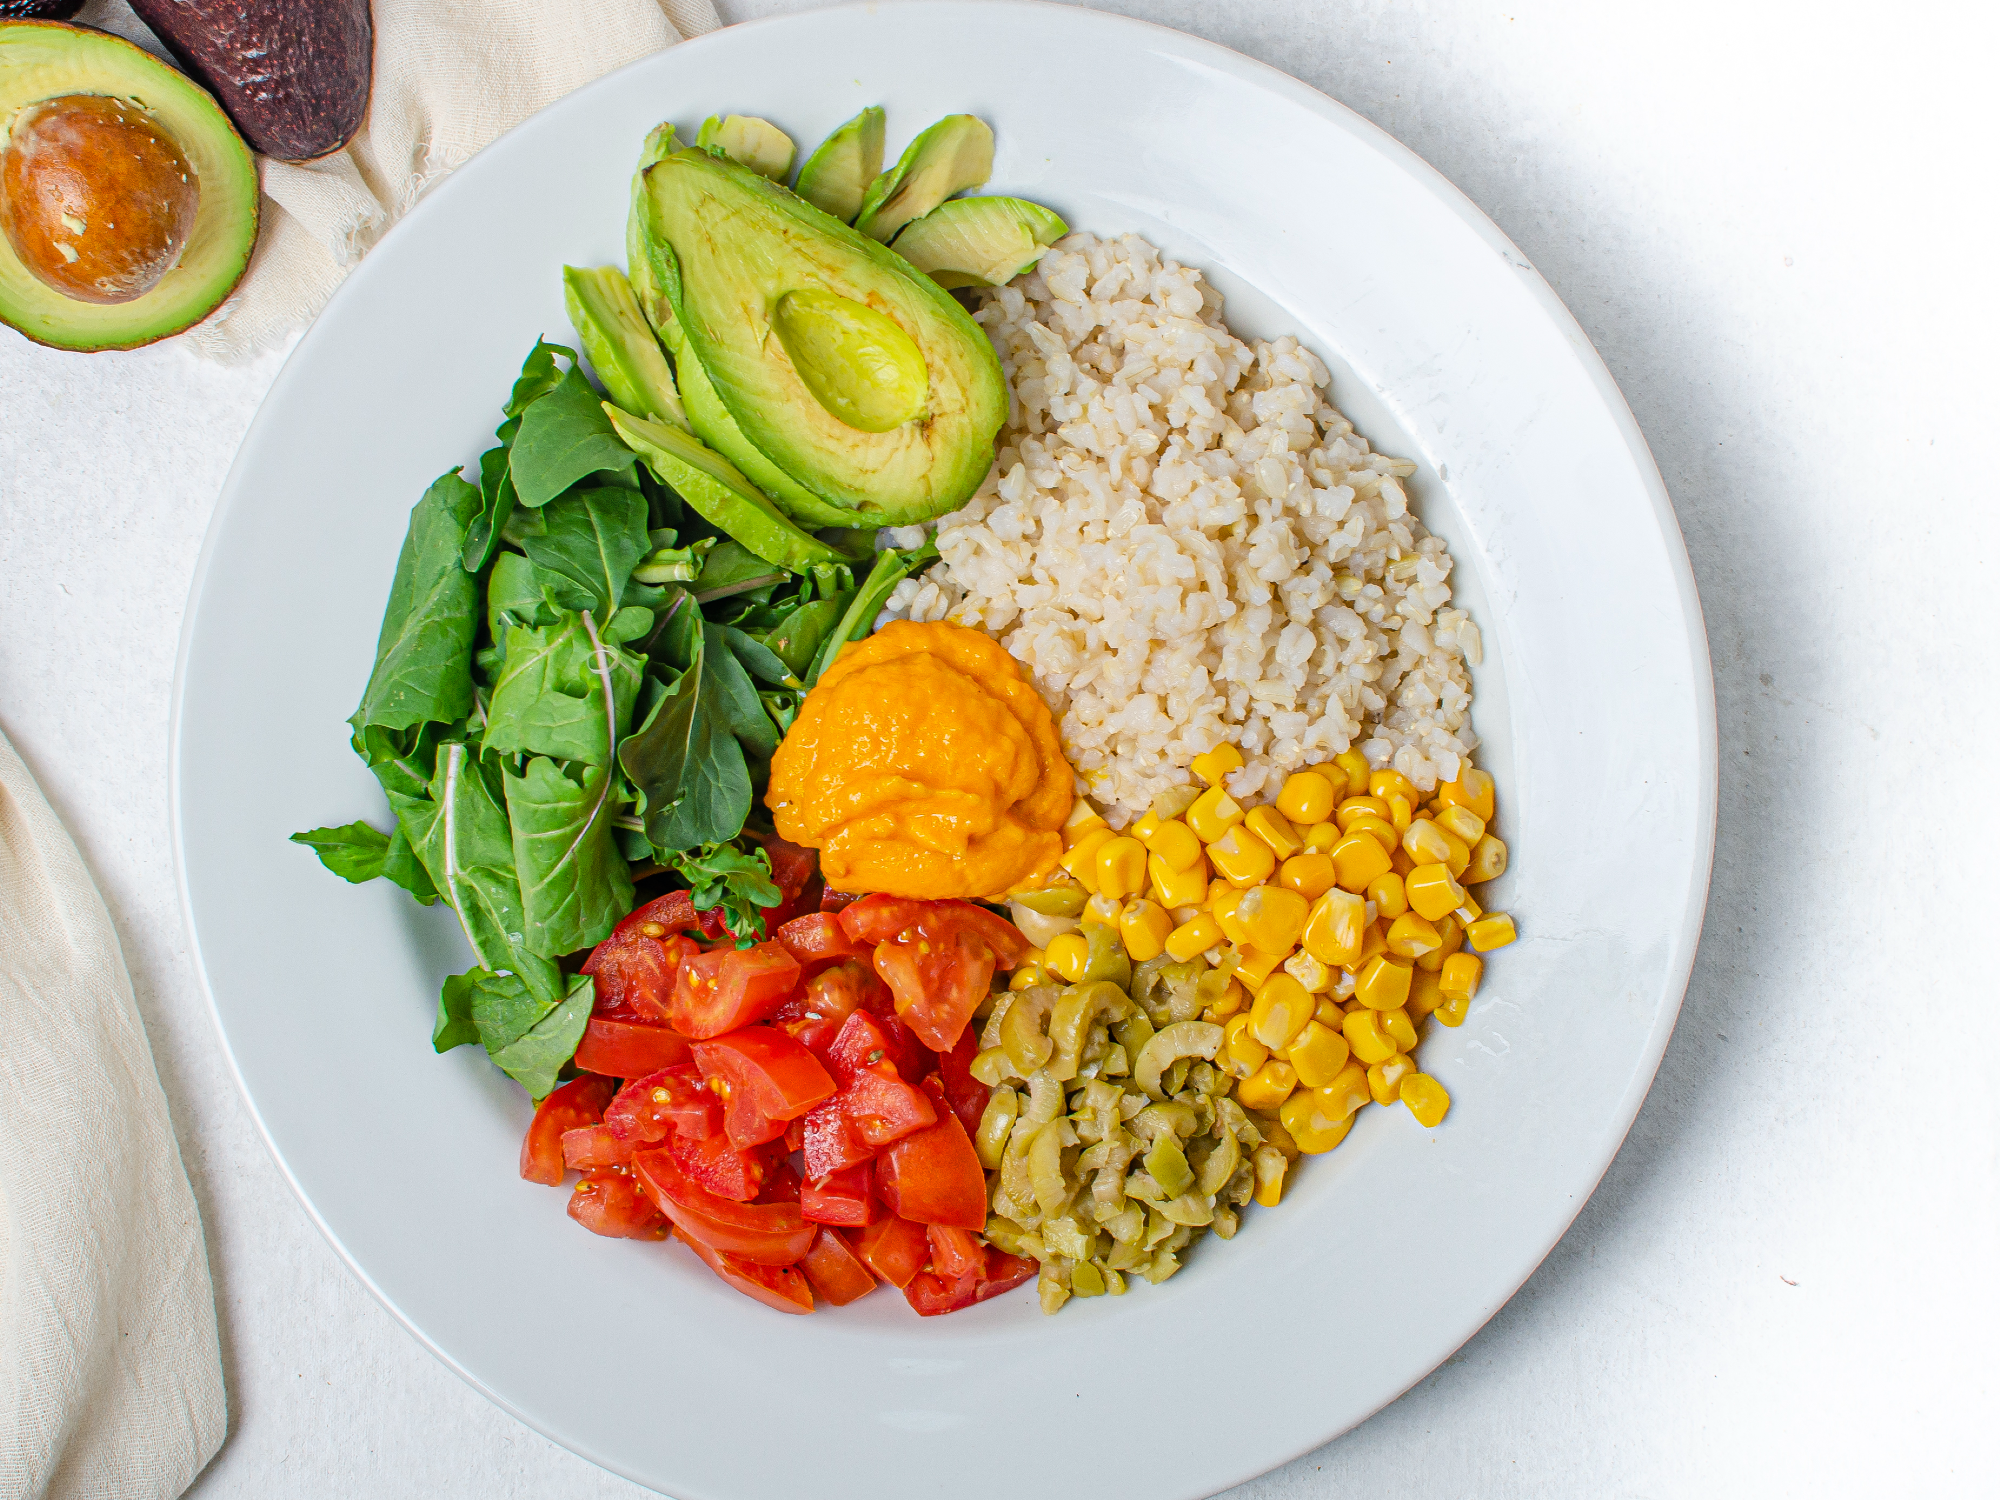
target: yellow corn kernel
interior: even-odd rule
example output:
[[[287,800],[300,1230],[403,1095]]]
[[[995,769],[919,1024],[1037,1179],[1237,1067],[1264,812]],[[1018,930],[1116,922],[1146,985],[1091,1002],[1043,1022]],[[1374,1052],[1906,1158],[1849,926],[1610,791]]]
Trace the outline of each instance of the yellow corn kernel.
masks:
[[[1393,796],[1401,796],[1414,807],[1421,799],[1421,795],[1406,775],[1392,768],[1384,768],[1370,772],[1368,788],[1369,794],[1386,800]]]
[[[1373,880],[1392,869],[1390,857],[1378,840],[1369,833],[1356,831],[1349,834],[1329,853],[1335,868],[1336,882],[1341,889],[1355,893],[1363,892]]]
[[[1331,1118],[1348,1118],[1369,1101],[1370,1095],[1367,1084],[1366,1065],[1352,1059],[1330,1084],[1314,1090],[1320,1109]]]
[[[1427,1128],[1434,1128],[1442,1122],[1450,1106],[1450,1096],[1440,1083],[1429,1075],[1416,1072],[1403,1079],[1399,1092],[1402,1102],[1409,1108],[1420,1124]]]
[[[1366,897],[1376,905],[1378,916],[1393,921],[1406,913],[1409,909],[1402,878],[1392,870],[1370,882],[1365,893]]]
[[[1441,974],[1418,967],[1412,975],[1412,987],[1405,1007],[1413,1017],[1419,1019],[1434,1012],[1444,1000],[1441,988]]]
[[[1387,822],[1390,816],[1390,809],[1385,800],[1363,795],[1349,798],[1340,803],[1333,818],[1344,830],[1356,819],[1363,816],[1373,816]]]
[[[1249,998],[1242,985],[1232,980],[1227,981],[1222,989],[1204,1007],[1201,1018],[1213,1024],[1221,1024],[1244,1010]]]
[[[1161,825],[1162,820],[1154,813],[1149,811],[1127,830],[1129,836],[1136,838],[1150,849],[1151,838]]]
[[[1239,1080],[1247,1079],[1257,1072],[1269,1058],[1269,1049],[1259,1042],[1251,1028],[1251,1014],[1246,1011],[1239,1011],[1224,1022],[1224,1039],[1216,1060],[1226,1073]]]
[[[1257,990],[1251,1009],[1252,1031],[1260,1043],[1275,1052],[1284,1051],[1298,1038],[1311,1021],[1316,1002],[1297,980],[1286,974],[1275,974],[1265,980]]]
[[[1169,868],[1176,871],[1189,870],[1199,865],[1203,858],[1202,843],[1185,823],[1177,820],[1159,822],[1146,841],[1150,855],[1160,860]]]
[[[1208,872],[1205,860],[1199,860],[1191,869],[1173,870],[1156,854],[1148,856],[1148,871],[1156,898],[1162,905],[1171,908],[1202,905],[1208,892]]]
[[[1049,982],[1049,974],[1038,957],[1019,963],[1009,976],[1008,990],[1020,990]]]
[[[1130,960],[1141,962],[1160,956],[1173,929],[1172,919],[1163,907],[1149,900],[1138,899],[1129,902],[1119,919],[1117,928]]]
[[[1211,949],[1223,940],[1222,929],[1211,914],[1204,913],[1175,928],[1166,939],[1163,946],[1166,953],[1177,962],[1188,962]]]
[[[1309,916],[1310,905],[1302,895],[1281,886],[1261,885],[1247,890],[1234,912],[1246,935],[1240,941],[1256,949],[1284,957],[1298,943]]]
[[[1382,846],[1385,854],[1392,854],[1398,847],[1401,836],[1390,822],[1369,814],[1364,814],[1352,819],[1345,831],[1349,837],[1365,832],[1377,840]]]
[[[1305,835],[1306,851],[1313,853],[1326,853],[1336,846],[1344,834],[1335,822],[1323,822],[1312,826]]]
[[[1359,751],[1351,749],[1336,756],[1333,763],[1345,771],[1348,779],[1348,795],[1366,794],[1370,772],[1366,759]]]
[[[1235,1093],[1238,1101],[1247,1109],[1270,1111],[1278,1109],[1297,1087],[1297,1073],[1289,1063],[1274,1057],[1268,1061],[1252,1075],[1238,1083]]]
[[[1353,1056],[1363,1064],[1368,1065],[1384,1061],[1398,1054],[1400,1050],[1383,1030],[1374,1012],[1365,1009],[1348,1013],[1343,1020],[1343,1036],[1350,1046]]]
[[[1457,804],[1447,804],[1443,811],[1436,815],[1435,821],[1440,828],[1458,838],[1468,846],[1476,845],[1486,832],[1486,822],[1471,810]]]
[[[1352,966],[1357,974],[1376,957],[1387,953],[1387,925],[1378,919],[1369,924],[1364,931],[1361,948],[1356,961]]]
[[[1225,882],[1216,882],[1211,885],[1207,908],[1220,926],[1226,938],[1233,943],[1247,943],[1247,933],[1238,918],[1238,913],[1246,893]]]
[[[1274,1208],[1281,1203],[1289,1162],[1287,1156],[1274,1146],[1268,1144],[1259,1148],[1251,1155],[1255,1180],[1254,1201],[1261,1206]]]
[[[1508,860],[1507,844],[1489,833],[1477,841],[1471,851],[1471,857],[1465,870],[1459,878],[1466,884],[1482,883],[1496,878],[1506,871]]]
[[[1385,937],[1387,952],[1393,956],[1412,960],[1441,947],[1441,939],[1435,926],[1413,912],[1407,912],[1392,920]]]
[[[1484,910],[1474,897],[1468,892],[1462,905],[1453,913],[1461,923],[1469,925],[1484,915]]]
[[[1437,981],[1440,994],[1446,998],[1470,1000],[1476,996],[1482,975],[1483,961],[1472,954],[1460,953],[1448,958],[1442,967]]]
[[[1333,970],[1334,986],[1328,993],[1328,998],[1347,1007],[1354,994],[1354,973],[1350,968],[1343,967]]]
[[[1448,850],[1445,865],[1455,879],[1461,877],[1470,864],[1470,850],[1462,840],[1447,832],[1444,836],[1447,841]]]
[[[1309,1089],[1322,1087],[1332,1082],[1347,1064],[1350,1056],[1350,1048],[1342,1033],[1310,1020],[1284,1053],[1296,1071],[1300,1082]]]
[[[1340,1030],[1344,1022],[1345,1011],[1338,1001],[1329,996],[1323,996],[1318,999],[1313,1018],[1321,1024],[1336,1030]]]
[[[1218,840],[1243,818],[1243,810],[1219,784],[1200,795],[1184,814],[1184,821],[1202,843],[1211,844]]]
[[[1327,779],[1316,772],[1308,770],[1293,774],[1285,782],[1276,801],[1277,810],[1294,824],[1309,827],[1326,819],[1331,813],[1337,800],[1332,786]]]
[[[1355,997],[1370,1009],[1381,1011],[1402,1005],[1407,999],[1411,984],[1411,966],[1382,955],[1372,959],[1357,973]]]
[[[1465,899],[1465,892],[1443,864],[1422,864],[1404,878],[1405,892],[1411,908],[1424,918],[1436,922],[1462,905]]]
[[[1465,936],[1467,945],[1480,954],[1516,941],[1517,933],[1511,917],[1505,913],[1495,912],[1486,915],[1467,925]]]
[[[1105,820],[1087,799],[1079,797],[1073,803],[1072,808],[1062,828],[1062,834],[1066,850],[1072,847],[1088,835],[1099,830],[1109,831]]]
[[[1208,858],[1215,872],[1240,889],[1247,889],[1263,882],[1275,869],[1276,859],[1269,847],[1239,824],[1228,829],[1222,837],[1208,846]]]
[[[1276,809],[1269,807],[1259,807],[1248,812],[1243,826],[1265,844],[1279,860],[1288,859],[1304,849],[1303,839],[1289,821]]]
[[[1225,743],[1193,758],[1189,769],[1209,787],[1217,787],[1226,776],[1243,767],[1244,763],[1242,756],[1235,746]]]
[[[1437,919],[1435,924],[1440,935],[1441,947],[1416,959],[1417,966],[1421,969],[1438,972],[1446,960],[1464,946],[1464,926],[1455,913],[1447,913],[1444,917]]]
[[[1117,898],[1100,893],[1090,897],[1081,916],[1082,925],[1100,925],[1116,929],[1126,903]]]
[[[1412,804],[1404,798],[1397,795],[1386,799],[1390,809],[1389,822],[1399,837],[1410,825],[1414,818],[1415,814]]]
[[[1461,771],[1458,782],[1440,783],[1436,799],[1446,804],[1465,807],[1490,824],[1495,816],[1495,787],[1493,779],[1488,773],[1467,767]]]
[[[1110,842],[1114,836],[1108,827],[1088,831],[1073,844],[1060,861],[1062,867],[1091,894],[1097,893],[1096,854],[1103,845]]]
[[[1335,871],[1331,859],[1327,854],[1314,852],[1297,854],[1287,859],[1280,868],[1278,879],[1280,884],[1299,893],[1311,902],[1335,886]]]
[[[1407,881],[1408,876],[1417,866],[1400,844],[1391,857],[1391,870]]]
[[[1443,999],[1433,1013],[1438,1021],[1445,1026],[1456,1027],[1462,1024],[1466,1017],[1469,1007],[1469,999]]]
[[[1122,835],[1100,844],[1095,852],[1095,871],[1099,893],[1122,899],[1139,894],[1145,887],[1147,850],[1137,838]]]
[[[1300,949],[1289,956],[1283,965],[1284,970],[1295,979],[1310,993],[1316,996],[1324,995],[1333,988],[1336,971],[1304,949]]]
[[[1281,965],[1286,955],[1284,951],[1270,952],[1238,945],[1233,946],[1224,960],[1233,964],[1232,972],[1235,978],[1245,985],[1254,988],[1261,986]]]
[[[1313,905],[1301,937],[1305,950],[1315,958],[1330,966],[1346,966],[1357,960],[1368,924],[1365,899],[1351,891],[1335,889],[1325,892]]]
[[[1280,1108],[1279,1117],[1287,1132],[1303,1154],[1323,1154],[1341,1143],[1352,1128],[1353,1113],[1337,1119],[1330,1116],[1320,1102],[1317,1089],[1303,1088],[1293,1093]]]
[[[1044,967],[1068,983],[1074,984],[1082,982],[1089,958],[1089,943],[1081,934],[1072,932],[1061,934],[1051,939],[1045,952]]]
[[[1402,838],[1401,847],[1417,865],[1444,865],[1450,855],[1450,837],[1434,822],[1426,818],[1414,821]]]
[[[1377,1024],[1385,1035],[1403,1052],[1413,1051],[1419,1040],[1413,1020],[1404,1008],[1396,1007],[1377,1013],[1376,1018]]]
[[[1385,1106],[1397,1102],[1402,1081],[1417,1071],[1415,1061],[1403,1053],[1386,1061],[1370,1066],[1367,1071],[1367,1080],[1370,1093],[1376,1103]]]

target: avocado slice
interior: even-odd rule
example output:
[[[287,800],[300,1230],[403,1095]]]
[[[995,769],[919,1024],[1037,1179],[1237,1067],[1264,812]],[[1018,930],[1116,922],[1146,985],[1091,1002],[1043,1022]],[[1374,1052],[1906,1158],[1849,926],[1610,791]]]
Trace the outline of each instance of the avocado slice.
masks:
[[[644,171],[647,251],[690,353],[745,439],[798,484],[849,513],[848,525],[907,525],[953,510],[971,494],[992,466],[994,440],[1009,401],[1000,363],[985,333],[947,292],[883,246],[760,176],[699,151],[678,151]],[[914,343],[929,383],[921,415],[880,433],[857,428],[823,403],[803,378],[773,327],[773,308],[793,291],[829,293],[879,315]],[[877,372],[864,360],[845,370],[817,370],[818,383],[865,382]]]
[[[704,122],[697,136],[696,147],[703,150],[720,149],[731,159],[781,184],[790,174],[796,153],[795,145],[788,135],[762,118],[730,115],[725,117],[711,116]]]
[[[906,149],[895,167],[878,175],[870,185],[853,225],[861,232],[885,243],[892,241],[903,227],[958,193],[981,185],[991,176],[994,148],[992,129],[974,115],[949,115],[920,134]]]
[[[0,119],[11,133],[28,107],[94,95],[112,100],[125,125],[108,122],[96,141],[114,140],[120,128],[136,129],[142,139],[162,133],[183,160],[195,192],[192,214],[179,234],[178,253],[154,279],[132,281],[117,300],[83,300],[41,274],[53,269],[34,256],[43,241],[24,233],[37,165],[9,134],[0,155],[0,214],[9,231],[0,237],[0,320],[43,345],[78,351],[133,348],[179,332],[208,315],[231,292],[248,264],[258,224],[258,187],[253,156],[214,99],[178,71],[131,43],[110,34],[55,22],[0,22]],[[69,163],[86,169],[60,185],[63,214],[86,228],[51,243],[67,262],[102,218],[106,229],[117,228],[120,192],[102,199],[103,212],[70,195],[75,183],[128,185],[132,180],[91,172],[86,156]],[[186,184],[175,183],[174,194],[184,196]]]
[[[614,267],[586,269],[565,266],[563,272],[566,308],[586,355],[615,404],[632,412],[688,426],[671,368],[653,330],[643,316],[628,279]]]
[[[373,33],[368,0],[142,0],[131,0],[132,7],[194,78],[214,94],[249,143],[258,151],[281,160],[302,161],[320,157],[346,146],[366,116],[372,77]]]
[[[804,199],[831,216],[852,224],[860,210],[869,185],[880,174],[885,148],[885,113],[879,106],[871,106],[835,130],[812,154],[801,168],[794,189]]]
[[[635,451],[659,480],[673,488],[700,515],[762,559],[800,573],[812,565],[839,562],[840,554],[794,525],[727,460],[679,427],[633,415],[607,402],[603,406],[619,436]]]
[[[945,287],[1002,285],[1033,267],[1048,247],[1068,232],[1067,224],[1053,212],[1037,204],[1010,197],[982,196],[946,201],[908,226],[893,242],[894,250]]]

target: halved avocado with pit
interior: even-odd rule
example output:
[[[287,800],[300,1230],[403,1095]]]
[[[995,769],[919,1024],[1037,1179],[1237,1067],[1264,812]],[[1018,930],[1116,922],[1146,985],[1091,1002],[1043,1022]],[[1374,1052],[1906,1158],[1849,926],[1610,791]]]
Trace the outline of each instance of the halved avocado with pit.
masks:
[[[993,464],[993,441],[1008,408],[1004,376],[990,341],[952,296],[887,248],[753,172],[699,151],[681,150],[644,169],[644,198],[654,271],[691,353],[744,438],[798,484],[865,525],[906,525],[951,511],[971,495]],[[863,416],[835,396],[842,381],[869,383],[887,377],[920,383],[907,418],[874,432],[879,407]],[[794,356],[825,357],[830,352],[838,362],[802,375]],[[827,297],[853,304],[858,311],[842,319]],[[896,338],[870,341],[868,329],[887,325]],[[827,337],[802,327],[801,309]]]
[[[215,100],[176,70],[120,37],[59,22],[0,22],[0,320],[39,343],[76,351],[133,348],[179,332],[208,315],[226,297],[246,269],[257,231],[258,187],[252,155]],[[71,270],[106,267],[102,276],[83,278]]]

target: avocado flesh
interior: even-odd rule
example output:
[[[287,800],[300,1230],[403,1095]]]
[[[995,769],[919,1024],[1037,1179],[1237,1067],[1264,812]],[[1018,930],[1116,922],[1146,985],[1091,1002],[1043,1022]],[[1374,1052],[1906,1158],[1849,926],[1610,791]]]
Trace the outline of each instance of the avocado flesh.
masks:
[[[1034,266],[1048,247],[1069,231],[1064,221],[1050,210],[1024,200],[994,195],[946,201],[910,225],[894,240],[892,249],[944,286],[1002,285]]]
[[[618,407],[687,427],[686,416],[665,354],[653,330],[643,316],[627,278],[614,267],[584,269],[565,266],[563,272],[566,309],[589,361]]]
[[[772,180],[782,183],[790,174],[796,152],[796,147],[788,135],[762,118],[732,115],[725,117],[709,116],[699,131],[696,144],[699,149],[720,149],[731,159]]]
[[[234,287],[246,268],[257,231],[258,187],[252,155],[215,101],[188,78],[136,46],[113,35],[53,22],[0,22],[0,121],[10,120],[23,106],[66,95],[97,94],[134,100],[159,121],[189,163],[200,189],[192,228],[178,262],[148,290],[129,301],[113,304],[83,302],[62,295],[36,277],[0,235],[0,320],[42,345],[78,351],[133,348],[175,334],[206,317]]]
[[[644,171],[649,252],[690,352],[746,440],[800,485],[848,513],[848,525],[907,525],[945,513],[963,503],[987,474],[1008,398],[999,360],[985,334],[949,294],[888,249],[751,172],[697,151],[679,151]],[[821,405],[801,379],[771,327],[772,308],[786,291],[820,290],[861,303],[892,319],[917,346],[930,381],[924,415],[886,432],[868,433],[848,426]]]
[[[892,241],[905,226],[960,192],[982,185],[991,176],[994,147],[992,129],[974,115],[960,114],[945,117],[919,135],[905,151],[894,168],[879,175],[870,186],[854,224],[859,231],[884,243]]]
[[[871,106],[835,130],[811,155],[800,169],[794,190],[809,203],[843,222],[852,223],[861,209],[869,185],[881,172],[885,146],[885,113],[880,107]]]

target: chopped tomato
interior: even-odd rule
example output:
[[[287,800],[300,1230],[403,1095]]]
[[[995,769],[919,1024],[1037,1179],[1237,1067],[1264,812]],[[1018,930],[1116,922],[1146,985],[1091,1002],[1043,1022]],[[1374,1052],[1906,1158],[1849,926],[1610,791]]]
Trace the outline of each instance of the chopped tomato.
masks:
[[[818,873],[817,853],[812,849],[792,843],[774,835],[761,841],[771,867],[771,879],[780,889],[783,899],[779,907],[764,910],[768,930],[794,918],[801,911],[808,910],[802,900]]]
[[[767,1018],[780,1008],[796,987],[800,973],[798,962],[779,943],[765,942],[744,950],[720,949],[704,953],[683,963],[669,1006],[669,1020],[682,1034],[694,1040],[708,1039]]]
[[[773,1021],[796,1039],[825,1065],[828,1051],[838,1034],[844,1018],[821,1018],[787,1021],[781,1016]]]
[[[1039,1273],[1036,1261],[988,1250],[986,1272],[974,1280],[953,1282],[930,1272],[919,1273],[903,1288],[907,1302],[921,1315],[932,1316],[953,1312],[1000,1295],[1034,1278]]]
[[[877,1282],[843,1237],[832,1230],[823,1228],[818,1233],[811,1248],[799,1264],[799,1268],[827,1301],[836,1306],[843,1306],[874,1290]]]
[[[857,1012],[848,1016],[823,1055],[826,1064],[838,1083],[845,1088],[865,1068],[886,1062],[888,1042],[878,1021],[866,1012]]]
[[[821,1179],[808,1179],[804,1184],[800,1200],[804,1217],[817,1223],[855,1227],[866,1226],[876,1217],[877,1210],[872,1191],[872,1172],[869,1162],[863,1161],[833,1172]]]
[[[820,910],[829,913],[837,913],[858,899],[857,894],[837,890],[829,887],[822,891],[820,902]]]
[[[759,1204],[778,1203],[801,1204],[803,1186],[798,1173],[788,1157],[780,1156],[768,1166],[765,1185],[755,1200]]]
[[[715,1195],[686,1175],[666,1149],[649,1148],[634,1153],[633,1169],[643,1187],[660,1209],[688,1236],[713,1249],[730,1253],[761,1265],[782,1266],[794,1264],[809,1248],[815,1227],[807,1222],[796,1204],[743,1204]]]
[[[857,941],[878,943],[896,940],[929,940],[935,946],[955,933],[963,932],[977,937],[994,953],[998,967],[1011,970],[1030,950],[1031,945],[1011,923],[975,903],[962,900],[919,901],[908,898],[877,894],[864,897],[840,911],[841,926]]]
[[[680,963],[702,951],[697,943],[681,934],[697,920],[686,892],[676,892],[638,908],[619,923],[610,936],[596,946],[581,968],[594,979],[594,1011],[612,1019],[632,1019],[665,1022]]]
[[[985,1248],[969,1230],[941,1225],[928,1226],[932,1267],[939,1276],[948,1281],[961,1281],[982,1276],[986,1270]]]
[[[606,1125],[598,1124],[564,1131],[561,1141],[564,1162],[567,1169],[583,1171],[628,1163],[631,1152],[630,1145],[620,1140]]]
[[[928,939],[879,943],[873,953],[874,967],[893,992],[897,1014],[926,1046],[939,1053],[949,1052],[966,1028],[977,1006],[989,991],[994,968],[992,951],[976,935],[960,932],[934,943]]]
[[[668,1149],[675,1163],[691,1179],[710,1192],[735,1202],[749,1202],[758,1197],[765,1181],[766,1165],[758,1154],[737,1150],[725,1134],[715,1134],[701,1141],[676,1132],[669,1138]]]
[[[801,1117],[787,1123],[785,1133],[782,1139],[785,1153],[799,1152],[803,1149],[805,1132],[805,1117]]]
[[[872,944],[893,940],[907,931],[913,932],[929,903],[912,898],[877,893],[862,896],[841,909],[838,914],[842,927],[854,941]]]
[[[721,1130],[721,1099],[703,1085],[692,1062],[635,1079],[620,1090],[604,1113],[604,1122],[620,1140],[637,1144],[663,1141],[672,1130],[699,1141]]]
[[[574,1191],[568,1207],[569,1216],[594,1233],[609,1237],[662,1240],[667,1235],[667,1221],[628,1173],[601,1169],[587,1172]]]
[[[808,1180],[823,1180],[849,1167],[866,1162],[874,1155],[873,1150],[863,1140],[836,1098],[815,1106],[803,1119],[802,1151]]]
[[[808,974],[840,960],[859,958],[866,961],[871,945],[857,942],[848,936],[836,916],[824,913],[809,913],[793,918],[775,931],[774,937],[798,962]]]
[[[688,1040],[666,1025],[592,1015],[575,1055],[578,1068],[612,1077],[630,1079],[688,1061]]]
[[[805,1276],[791,1266],[778,1267],[750,1261],[736,1254],[715,1249],[688,1235],[677,1224],[673,1236],[687,1245],[726,1283],[776,1311],[793,1314],[808,1314],[814,1311],[812,1289]]]
[[[724,1128],[736,1146],[745,1149],[783,1136],[786,1122],[799,1117],[835,1092],[834,1079],[805,1046],[773,1026],[746,1026],[695,1044],[692,1050],[704,1077],[719,1085],[725,1101]]]
[[[968,1027],[951,1050],[939,1057],[938,1074],[946,1101],[970,1134],[976,1132],[990,1098],[991,1090],[971,1075],[970,1067],[978,1052],[978,1037],[972,1028]]]
[[[967,1131],[944,1102],[940,1083],[934,1078],[925,1080],[924,1091],[936,1106],[937,1122],[886,1147],[877,1159],[876,1190],[889,1210],[912,1221],[978,1230],[986,1224],[986,1179]]]
[[[587,1073],[555,1089],[540,1102],[524,1138],[520,1156],[520,1174],[525,1180],[558,1187],[565,1177],[562,1138],[566,1131],[599,1123],[616,1088],[615,1080]]]
[[[881,1149],[935,1123],[938,1110],[924,1092],[903,1081],[886,1061],[875,1063],[859,1071],[837,1097],[837,1101],[863,1142],[871,1148]]]
[[[906,1287],[929,1260],[930,1248],[925,1227],[889,1214],[876,1222],[858,1230],[846,1231],[846,1236],[857,1257],[878,1277],[899,1288]]]

